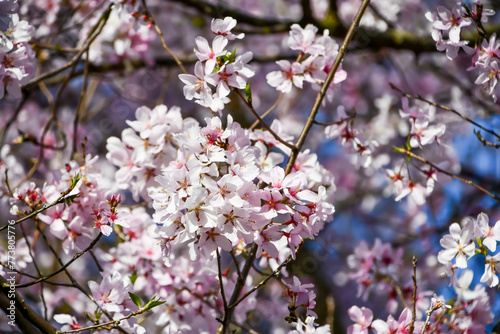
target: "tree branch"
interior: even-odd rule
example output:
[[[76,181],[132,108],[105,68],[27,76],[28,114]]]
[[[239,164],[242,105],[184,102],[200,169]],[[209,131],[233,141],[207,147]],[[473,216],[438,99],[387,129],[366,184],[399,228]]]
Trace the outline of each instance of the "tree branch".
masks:
[[[298,139],[294,149],[292,151],[285,170],[285,174],[289,174],[292,170],[296,159],[314,122],[315,117],[318,112],[325,95],[339,67],[347,49],[349,43],[353,37],[365,10],[371,0],[364,0],[349,29],[342,45],[339,50],[334,63],[318,95],[302,131],[302,132]]]
[[[484,193],[490,196],[495,200],[500,201],[500,197],[479,185],[470,180],[461,177],[444,170],[440,168],[431,162],[422,157],[421,157],[410,151],[403,148],[396,148],[397,152],[403,153],[432,167],[441,173],[463,182],[472,186],[478,189]]]
[[[23,317],[40,330],[43,334],[56,334],[57,330],[31,308],[21,296],[15,291],[15,301],[16,309],[20,312]],[[4,277],[0,276],[0,287],[4,295],[7,296],[11,293],[10,288],[10,284]],[[31,333],[30,331],[26,333]]]

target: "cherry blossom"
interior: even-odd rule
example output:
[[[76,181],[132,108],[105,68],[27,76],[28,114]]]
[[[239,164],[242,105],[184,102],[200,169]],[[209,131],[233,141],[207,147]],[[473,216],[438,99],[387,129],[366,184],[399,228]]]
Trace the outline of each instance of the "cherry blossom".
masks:
[[[229,40],[222,36],[216,36],[213,41],[213,47],[210,47],[209,43],[205,38],[200,36],[195,40],[196,46],[195,50],[194,50],[197,57],[201,62],[206,61],[206,65],[207,69],[206,72],[211,73],[215,66],[217,57],[225,55],[227,52],[225,48]]]
[[[349,334],[368,334],[368,330],[372,323],[373,317],[373,313],[370,309],[363,307],[360,308],[356,306],[352,306],[348,311],[349,317],[355,324],[348,327],[347,332]]]
[[[244,37],[244,33],[236,34],[236,35],[230,32],[231,30],[232,29],[236,26],[237,22],[236,20],[230,17],[226,17],[223,19],[213,19],[211,23],[211,29],[215,34],[220,35],[221,35],[229,40],[240,39]]]
[[[462,27],[468,26],[472,23],[470,19],[463,18],[464,12],[463,8],[458,4],[453,7],[451,11],[445,7],[441,6],[437,7],[437,12],[440,18],[433,22],[433,28],[440,30],[447,31],[449,30],[449,35],[450,41],[454,43],[458,43],[460,39],[460,32]]]
[[[445,235],[440,241],[440,243],[445,249],[439,252],[438,257],[438,261],[443,264],[446,264],[456,257],[456,264],[458,268],[467,268],[467,257],[474,255],[475,249],[475,244],[473,240],[473,224],[471,220],[467,220],[462,228],[458,223],[453,223],[449,228],[450,234]]]
[[[476,221],[475,236],[482,239],[482,244],[488,248],[491,252],[495,252],[497,247],[497,241],[500,241],[500,221],[496,222],[494,227],[489,227],[489,220],[488,216],[484,213],[480,213],[478,216]]]
[[[276,71],[268,73],[266,77],[268,84],[280,91],[284,93],[289,93],[291,90],[293,85],[299,88],[302,88],[303,79],[302,75],[304,71],[302,65],[296,62],[292,63],[285,60],[281,60],[276,62],[280,67],[282,71]]]
[[[303,321],[299,319],[298,323],[297,321],[296,329],[289,332],[288,334],[327,334],[331,333],[330,326],[328,325],[317,327],[314,326],[314,322],[315,318],[313,317],[308,316],[304,322]]]
[[[412,322],[412,311],[406,307],[401,313],[400,317],[397,321],[389,314],[387,321],[379,320],[381,319],[374,320],[371,326],[377,334],[383,334],[410,333],[409,329]],[[416,321],[414,324],[414,332],[420,332],[423,325],[423,321]]]

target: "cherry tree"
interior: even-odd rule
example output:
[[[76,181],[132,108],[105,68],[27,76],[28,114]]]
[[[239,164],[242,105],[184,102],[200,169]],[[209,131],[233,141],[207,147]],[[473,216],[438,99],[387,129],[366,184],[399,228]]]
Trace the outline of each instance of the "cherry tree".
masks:
[[[0,302],[3,312],[0,330],[7,333],[377,333],[490,333],[500,331],[499,295],[500,188],[498,83],[500,63],[498,4],[493,1],[307,0],[297,1],[139,0],[6,0],[0,1],[0,201],[2,221],[0,225]]]

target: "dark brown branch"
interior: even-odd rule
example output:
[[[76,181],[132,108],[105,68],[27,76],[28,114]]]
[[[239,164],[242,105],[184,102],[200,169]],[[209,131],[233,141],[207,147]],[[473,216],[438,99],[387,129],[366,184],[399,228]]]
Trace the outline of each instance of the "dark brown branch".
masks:
[[[383,48],[406,49],[412,50],[418,53],[423,52],[437,52],[435,43],[430,36],[418,36],[411,32],[400,30],[392,30],[384,33],[365,28],[360,26],[356,39],[359,48],[368,48],[377,50]],[[230,16],[236,19],[240,23],[244,23],[254,27],[260,28],[260,33],[272,33],[287,32],[292,24],[296,22],[285,20],[279,20],[268,18],[261,18],[249,15],[235,9],[220,5],[216,6],[203,1],[195,0],[167,0],[171,2],[178,2],[182,4],[196,9],[201,13],[211,18],[222,18],[226,16]],[[347,29],[336,20],[330,20],[319,23],[315,22],[314,18],[309,19],[306,13],[300,23],[304,26],[309,23],[315,24],[320,30],[329,29],[331,37],[342,38],[347,34]],[[466,36],[473,40],[474,36]]]
[[[222,296],[224,312],[224,314],[228,314],[228,306],[225,294],[223,281],[222,276],[222,269],[221,258],[218,247],[216,249],[217,260],[218,274],[220,290],[220,292]],[[222,332],[225,333],[226,329],[227,323],[223,321],[222,325],[223,327]]]
[[[230,322],[235,309],[235,304],[238,299],[241,292],[245,284],[245,280],[248,275],[254,261],[256,257],[256,254],[258,249],[258,245],[254,243],[248,255],[247,259],[243,268],[241,271],[241,277],[242,278],[238,277],[237,281],[228,305],[228,309],[225,313],[222,322],[217,331],[217,334],[226,334],[225,330],[227,329]]]
[[[183,5],[197,9],[200,12],[211,18],[223,18],[230,15],[240,23],[245,23],[254,26],[261,27],[265,27],[268,32],[284,32],[289,30],[289,27],[295,22],[284,20],[278,20],[270,18],[261,18],[245,14],[235,9],[233,9],[221,5],[217,6],[204,1],[194,0],[169,0],[167,1],[180,3]]]
[[[6,332],[5,334],[10,333],[25,333],[36,334],[40,333],[35,326],[19,312],[16,312],[15,322],[19,330],[10,332]],[[8,314],[8,309],[11,305],[10,300],[7,296],[2,293],[0,295],[0,308],[5,311],[6,315]]]
[[[17,283],[16,288],[21,288],[28,287],[33,285],[47,280],[63,271],[65,271],[68,266],[70,265],[80,257],[92,249],[97,243],[102,236],[102,233],[99,233],[99,234],[91,243],[86,249],[74,255],[73,258],[63,265],[57,270],[53,272],[52,273],[33,281],[26,283],[22,284],[18,284]]]
[[[416,312],[417,292],[417,283],[416,272],[417,260],[414,255],[412,260],[413,270],[413,274],[412,278],[413,282],[413,288],[414,286],[412,297],[413,302],[412,309],[412,319],[409,328],[409,333],[413,333],[415,326],[416,316]]]
[[[15,291],[15,302],[16,308],[22,316],[28,320],[32,324],[38,328],[42,333],[47,334],[56,334],[57,330],[31,308],[21,296]],[[0,276],[0,287],[4,295],[8,296],[10,292],[10,284],[4,277]]]

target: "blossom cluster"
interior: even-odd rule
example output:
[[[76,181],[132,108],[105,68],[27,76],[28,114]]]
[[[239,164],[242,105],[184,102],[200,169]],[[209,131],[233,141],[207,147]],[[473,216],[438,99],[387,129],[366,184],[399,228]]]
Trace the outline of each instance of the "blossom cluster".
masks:
[[[328,201],[334,189],[332,176],[320,167],[315,156],[304,152],[291,173],[286,176],[284,169],[279,166],[285,156],[271,150],[275,139],[268,143],[269,134],[261,131],[252,133],[244,129],[229,116],[225,130],[219,118],[206,118],[207,126],[201,127],[192,121],[183,134],[173,137],[177,150],[175,159],[155,179],[159,185],[148,190],[155,209],[154,218],[167,250],[176,245],[188,244],[191,259],[197,259],[200,255],[212,260],[218,247],[228,251],[238,246],[255,243],[259,246],[257,257],[264,253],[271,258],[277,259],[291,250],[293,254],[304,238],[314,238],[334,211]],[[316,173],[308,173],[311,169]]]
[[[285,287],[283,294],[289,302],[289,307],[290,313],[292,316],[299,307],[306,307],[307,311],[307,315],[312,317],[317,318],[317,314],[312,310],[316,305],[315,298],[316,297],[315,293],[311,289],[315,286],[312,284],[302,284],[300,280],[294,275],[292,282],[288,283],[286,281],[282,281]]]
[[[462,333],[484,333],[487,325],[493,321],[493,315],[491,311],[490,299],[483,285],[477,285],[473,288],[470,287],[473,275],[472,271],[466,270],[458,280],[453,283],[453,287],[455,294],[455,298],[447,302],[441,297],[434,296],[431,300],[426,311],[428,322],[417,320],[419,316],[414,320],[412,314],[412,310],[408,308],[404,308],[397,321],[390,313],[386,321],[379,319],[374,320],[374,316],[373,312],[370,308],[364,307],[352,306],[348,311],[350,319],[355,323],[347,328],[347,333],[367,334],[370,333],[380,334],[399,333],[411,333],[409,328],[413,325],[414,333],[424,332],[457,334]]]
[[[47,183],[41,188],[32,183],[20,187],[14,190],[11,200],[11,215],[26,215],[31,212],[46,206],[51,206],[38,215],[40,221],[47,224],[51,235],[62,241],[62,249],[68,255],[85,249],[98,236],[99,232],[107,236],[112,233],[114,224],[122,225],[126,224],[117,207],[121,199],[120,195],[109,194],[110,189],[101,184],[102,174],[95,166],[98,157],[87,155],[82,164],[72,160],[62,169],[54,171],[54,177],[51,183]]]
[[[364,307],[352,306],[348,311],[349,317],[355,324],[348,327],[346,332],[349,334],[368,334],[370,331],[377,334],[402,333],[410,333],[410,327],[412,323],[412,311],[407,308],[403,309],[397,321],[392,315],[388,315],[387,322],[380,319],[373,320],[373,312],[371,309]],[[424,324],[423,321],[413,321],[414,333],[420,332]]]
[[[461,48],[472,57],[471,61],[472,65],[468,70],[479,69],[479,74],[474,84],[483,86],[485,92],[489,95],[496,101],[496,97],[495,88],[498,82],[500,75],[500,62],[498,61],[500,54],[500,44],[497,40],[496,33],[492,33],[489,37],[481,23],[488,21],[488,17],[495,14],[494,10],[483,8],[482,2],[475,2],[473,10],[459,2],[450,10],[440,5],[437,9],[437,14],[429,12],[425,15],[432,24],[432,36],[439,51],[446,51],[447,58],[452,59],[457,57],[459,49]],[[472,25],[477,25],[478,31],[482,31],[479,41],[474,48],[468,47],[468,41],[461,39],[461,32],[462,28]],[[446,41],[443,37],[445,32],[448,32],[449,37]]]
[[[216,319],[223,314],[223,302],[217,277],[217,265],[215,261],[192,261],[185,257],[177,257],[173,259],[172,266],[168,267],[163,264],[161,249],[158,245],[151,216],[144,207],[125,209],[126,226],[117,231],[121,242],[105,252],[101,251],[96,254],[103,269],[101,283],[89,282],[92,293],[101,309],[109,311],[113,319],[119,319],[131,312],[138,311],[129,296],[129,292],[146,299],[155,296],[164,303],[152,309],[147,318],[138,325],[135,319],[128,320],[127,328],[140,328],[148,333],[167,326],[172,333],[210,333],[216,331],[219,324]],[[235,321],[243,322],[247,312],[255,307],[255,296],[251,296],[239,305],[241,311],[236,314]],[[222,278],[227,294],[235,285],[237,277],[225,273]],[[250,288],[251,278],[246,282],[243,293]]]
[[[338,138],[339,142],[345,149],[348,154],[354,159],[353,163],[357,166],[367,167],[371,165],[373,149],[378,146],[377,141],[367,139],[359,130],[354,128],[353,125],[352,118],[348,117],[343,106],[339,106],[337,110],[339,121],[333,124],[326,126],[325,130],[325,138],[332,139]]]
[[[337,57],[339,47],[336,41],[329,36],[329,31],[325,30],[323,35],[317,37],[318,28],[309,23],[304,29],[297,24],[292,24],[287,43],[290,49],[302,52],[301,53],[298,60],[292,63],[286,60],[280,60],[276,62],[280,67],[280,71],[275,71],[268,73],[266,77],[268,84],[275,88],[283,93],[287,93],[291,91],[292,87],[303,88],[303,81],[311,83],[316,87],[321,87],[326,79]],[[339,84],[347,78],[347,73],[339,66],[329,87],[326,93],[327,100],[331,101],[335,90]]]
[[[4,97],[5,91],[14,98],[18,99],[22,97],[21,85],[26,84],[34,73],[34,63],[35,53],[28,43],[35,33],[34,28],[25,21],[19,19],[18,11],[19,11],[17,0],[7,0],[0,3],[0,99]]]
[[[354,253],[347,257],[347,265],[350,269],[346,276],[351,280],[357,283],[358,291],[357,296],[366,301],[371,293],[388,296],[386,303],[386,311],[390,313],[395,313],[398,308],[400,302],[411,304],[412,302],[413,285],[410,278],[412,274],[411,269],[404,265],[403,260],[403,248],[394,249],[389,243],[383,243],[380,239],[376,239],[371,249],[365,241],[361,241],[354,250]],[[420,315],[427,306],[430,292],[425,290],[421,285],[417,295],[416,312]],[[404,301],[397,300],[404,297]],[[397,286],[400,291],[395,288]]]
[[[437,49],[440,51],[446,51],[446,55],[449,59],[453,59],[457,57],[459,49],[463,48],[468,51],[471,49],[465,46],[469,43],[460,39],[461,35],[461,29],[472,24],[472,19],[465,17],[466,12],[459,1],[451,10],[443,6],[439,6],[437,9],[437,13],[428,12],[426,15],[427,19],[432,22],[432,37],[436,43]],[[448,39],[445,39],[444,33],[448,33]]]
[[[485,259],[485,269],[480,281],[491,287],[496,287],[499,283],[499,279],[497,273],[500,273],[500,255],[496,252],[497,248],[497,242],[500,241],[500,220],[497,221],[494,226],[489,226],[489,217],[484,213],[480,213],[475,220],[469,216],[463,220],[461,225],[457,223],[453,223],[449,228],[450,233],[443,236],[439,242],[444,249],[439,252],[437,261],[446,266],[446,273],[451,277],[457,268],[463,269],[468,267],[467,263],[469,259],[479,253],[484,255]]]
[[[496,94],[494,91],[500,77],[500,45],[495,32],[489,38],[489,40],[485,39],[482,41],[481,45],[476,47],[476,51],[472,59],[472,66],[479,69],[480,73],[474,84],[483,85],[484,90],[496,100]]]
[[[152,30],[151,19],[147,16],[136,11],[134,6],[126,2],[120,1],[114,1],[111,11],[102,31],[92,43],[89,50],[89,60],[96,64],[100,64],[106,62],[113,63],[117,63],[127,59],[134,60],[141,59],[151,65],[154,63],[149,51],[150,43],[154,40],[156,35]],[[92,20],[86,23],[86,29],[82,29],[80,33],[80,39],[84,42],[96,21]]]
[[[386,174],[391,180],[393,192],[396,196],[395,200],[399,201],[408,195],[416,205],[422,205],[426,203],[426,198],[433,192],[435,184],[437,181],[437,172],[436,168],[432,166],[424,167],[418,171],[424,178],[423,182],[418,182],[416,177],[411,179],[407,170],[403,163],[393,169],[385,169]],[[432,119],[431,114],[428,109],[424,109],[416,105],[410,107],[408,98],[402,97],[402,108],[399,112],[402,119],[408,118],[410,122],[411,128],[408,138],[408,145],[409,149],[423,148],[423,146],[429,145],[435,142],[441,146],[441,137],[445,134],[446,128],[446,124],[440,123],[429,125]],[[425,185],[421,184],[425,182]]]
[[[214,261],[218,248],[239,253],[252,243],[258,244],[257,256],[266,259],[262,265],[280,262],[289,256],[294,257],[297,248],[305,238],[314,238],[334,211],[330,202],[335,188],[332,175],[320,166],[315,155],[305,151],[298,156],[291,173],[287,175],[280,165],[285,159],[288,148],[266,131],[258,130],[253,131],[245,130],[228,115],[225,128],[220,118],[206,118],[207,126],[201,127],[193,118],[182,119],[179,108],[160,105],[151,110],[145,107],[138,108],[136,112],[137,121],[128,121],[130,128],[123,130],[121,139],[114,137],[108,139],[108,159],[120,168],[115,176],[118,184],[130,190],[135,198],[151,199],[155,210],[152,235],[162,244],[164,261],[170,266],[180,265],[181,255],[187,248],[190,259],[195,262]],[[297,306],[314,307],[314,292],[310,291],[304,297],[292,296]],[[283,138],[290,139],[283,130],[279,122],[274,122],[270,127]]]
[[[192,119],[182,119],[180,108],[174,106],[169,109],[164,104],[151,109],[145,106],[140,107],[135,111],[136,120],[126,122],[130,127],[123,130],[120,138],[114,137],[108,138],[106,147],[108,152],[106,156],[111,163],[119,168],[115,176],[116,182],[120,188],[127,189],[132,193],[134,200],[149,199],[147,188],[156,184],[155,177],[161,174],[161,169],[167,167],[171,161],[177,157],[177,149],[173,141],[176,136],[180,136],[193,123],[197,122]]]
[[[230,17],[222,19],[216,19],[212,20],[211,27],[212,32],[216,34],[211,46],[206,38],[200,36],[195,39],[196,47],[193,51],[198,59],[194,67],[194,75],[188,74],[180,74],[179,78],[185,84],[184,89],[184,94],[187,100],[195,99],[195,102],[220,114],[226,104],[230,102],[228,96],[231,92],[231,89],[245,89],[247,86],[248,79],[254,76],[255,72],[248,64],[254,55],[249,51],[241,55],[236,56],[236,49],[231,53],[225,48],[230,40],[239,39],[243,38],[245,34],[239,34],[235,35],[231,31],[236,25],[236,20]]]

